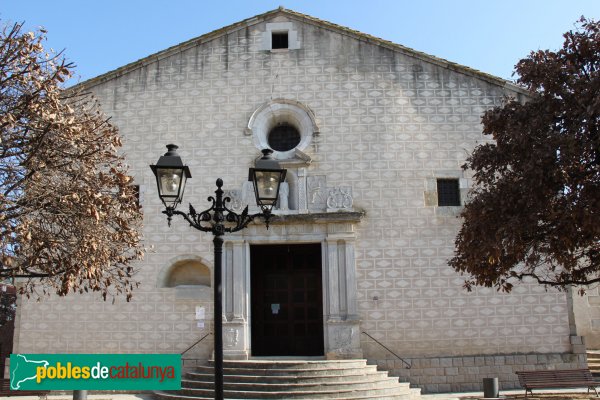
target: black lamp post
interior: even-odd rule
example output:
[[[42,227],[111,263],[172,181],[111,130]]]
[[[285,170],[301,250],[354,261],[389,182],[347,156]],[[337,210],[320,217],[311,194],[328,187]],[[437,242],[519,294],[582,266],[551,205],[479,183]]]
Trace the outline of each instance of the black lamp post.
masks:
[[[193,228],[206,232],[211,232],[214,236],[214,349],[215,377],[214,381],[215,399],[223,400],[223,353],[222,330],[222,286],[221,282],[223,234],[239,231],[247,227],[249,223],[258,217],[264,218],[268,230],[272,209],[277,201],[280,184],[285,180],[286,170],[280,168],[279,163],[271,157],[272,150],[264,148],[262,158],[256,161],[255,168],[249,168],[249,180],[253,181],[257,204],[261,207],[262,213],[249,215],[247,206],[240,215],[227,208],[230,197],[223,197],[222,179],[217,179],[215,197],[209,196],[207,201],[212,202],[212,206],[206,210],[199,213],[190,204],[188,213],[176,210],[177,206],[181,203],[187,179],[191,177],[189,167],[185,166],[176,151],[178,146],[169,143],[167,153],[159,158],[158,163],[150,166],[156,178],[159,196],[166,208],[163,212],[167,217],[170,226],[173,215],[181,215]]]

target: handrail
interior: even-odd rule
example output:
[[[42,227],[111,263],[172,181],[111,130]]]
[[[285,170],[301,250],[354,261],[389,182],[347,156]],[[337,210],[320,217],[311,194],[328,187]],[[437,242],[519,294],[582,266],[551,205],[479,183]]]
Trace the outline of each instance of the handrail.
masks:
[[[369,334],[367,332],[363,331],[362,333],[364,334],[381,346],[401,361],[406,365],[406,369],[411,369],[411,364],[410,364],[387,347]]]
[[[209,332],[200,339],[193,344],[184,351],[181,353],[181,357],[182,356],[191,349],[206,338],[208,336],[212,334],[212,332]]]

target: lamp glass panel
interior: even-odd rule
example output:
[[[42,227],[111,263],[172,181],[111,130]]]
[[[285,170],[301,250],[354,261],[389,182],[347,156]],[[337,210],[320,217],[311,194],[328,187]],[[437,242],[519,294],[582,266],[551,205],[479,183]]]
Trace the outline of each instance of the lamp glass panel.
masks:
[[[256,189],[258,197],[257,201],[263,205],[274,205],[277,201],[281,172],[279,171],[255,170],[256,184]]]
[[[173,197],[177,198],[179,196],[180,190],[182,186],[185,182],[185,178],[183,169],[165,168],[158,168],[157,171],[159,184],[160,194],[162,196]]]

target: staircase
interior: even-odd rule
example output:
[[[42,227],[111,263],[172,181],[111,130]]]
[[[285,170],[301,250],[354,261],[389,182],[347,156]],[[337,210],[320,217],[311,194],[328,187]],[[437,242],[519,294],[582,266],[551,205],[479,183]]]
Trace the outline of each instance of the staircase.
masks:
[[[588,350],[587,353],[588,367],[592,373],[593,377],[600,378],[600,350]]]
[[[224,398],[229,399],[376,399],[382,400],[395,399],[416,400],[420,399],[420,389],[410,389],[409,383],[399,383],[398,378],[389,377],[387,372],[377,371],[376,365],[366,365],[366,360],[265,360],[233,361],[225,360],[224,365]],[[178,391],[155,392],[155,397],[160,400],[214,399],[214,369],[211,361],[205,366],[199,366],[185,372],[182,377],[182,389]]]

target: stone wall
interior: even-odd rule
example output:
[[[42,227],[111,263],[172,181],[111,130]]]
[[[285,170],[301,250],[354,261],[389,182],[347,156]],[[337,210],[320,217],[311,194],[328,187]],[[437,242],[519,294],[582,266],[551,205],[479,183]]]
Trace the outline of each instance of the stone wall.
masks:
[[[432,357],[407,359],[403,362],[390,354],[382,354],[379,350],[373,353],[379,353],[379,357],[374,359],[369,358],[369,363],[378,365],[379,369],[390,371],[390,375],[399,377],[401,381],[410,382],[412,386],[421,388],[424,393],[463,392],[483,391],[483,378],[498,378],[500,390],[521,389],[516,372],[521,371],[588,368],[583,337],[572,335],[573,353],[521,354],[497,355],[478,355],[463,357]]]
[[[483,378],[498,378],[500,390],[521,389],[516,372],[525,370],[569,369],[588,368],[585,355],[564,354],[551,353],[549,354],[523,354],[492,356],[442,357],[411,359],[412,369],[406,369],[401,362],[392,360],[380,360],[376,363],[381,369],[390,371],[391,375],[400,377],[401,381],[410,382],[412,386],[421,388],[424,393],[464,392],[483,391]]]
[[[572,295],[574,318],[575,330],[577,334],[585,337],[588,348],[596,350],[600,348],[600,295],[599,290],[596,286],[595,288],[587,288],[585,295],[581,295],[574,289]]]

